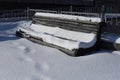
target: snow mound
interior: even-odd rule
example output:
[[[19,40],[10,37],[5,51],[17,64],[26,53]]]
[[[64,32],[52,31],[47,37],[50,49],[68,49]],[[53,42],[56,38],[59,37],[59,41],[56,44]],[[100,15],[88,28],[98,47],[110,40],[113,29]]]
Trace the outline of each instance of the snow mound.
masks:
[[[114,43],[119,44],[120,44],[120,35],[113,34],[107,33],[106,33],[102,34],[102,36],[103,40]]]

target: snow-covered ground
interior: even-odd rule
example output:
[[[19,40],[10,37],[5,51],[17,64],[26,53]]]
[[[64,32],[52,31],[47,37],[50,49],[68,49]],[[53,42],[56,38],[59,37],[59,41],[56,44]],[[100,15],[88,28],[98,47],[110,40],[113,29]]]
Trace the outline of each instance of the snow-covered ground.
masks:
[[[56,49],[40,45],[34,43],[25,39],[17,37],[14,36],[16,30],[21,26],[29,26],[30,22],[26,21],[20,21],[16,22],[12,22],[0,23],[0,80],[120,80],[120,52],[116,51],[105,51],[105,50],[97,52],[91,53],[91,55],[84,56],[80,57],[72,57],[67,55],[60,51]]]

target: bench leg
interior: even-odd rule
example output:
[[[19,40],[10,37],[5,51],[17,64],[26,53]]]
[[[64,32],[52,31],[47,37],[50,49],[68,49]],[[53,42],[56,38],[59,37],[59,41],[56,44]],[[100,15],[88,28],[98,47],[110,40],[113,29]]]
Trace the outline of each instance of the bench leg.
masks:
[[[84,56],[85,54],[85,49],[81,48],[77,50],[76,49],[75,56]]]

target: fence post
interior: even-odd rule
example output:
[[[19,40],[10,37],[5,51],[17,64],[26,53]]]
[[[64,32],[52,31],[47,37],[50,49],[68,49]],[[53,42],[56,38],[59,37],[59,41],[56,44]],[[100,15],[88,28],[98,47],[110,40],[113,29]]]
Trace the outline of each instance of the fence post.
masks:
[[[103,23],[105,20],[105,6],[103,5],[101,9],[100,17],[102,20]]]
[[[27,20],[29,20],[29,7],[27,7]]]
[[[107,15],[105,13],[104,18],[105,16],[105,22],[107,22]]]
[[[73,8],[71,4],[70,8],[70,12],[72,16],[72,14]]]

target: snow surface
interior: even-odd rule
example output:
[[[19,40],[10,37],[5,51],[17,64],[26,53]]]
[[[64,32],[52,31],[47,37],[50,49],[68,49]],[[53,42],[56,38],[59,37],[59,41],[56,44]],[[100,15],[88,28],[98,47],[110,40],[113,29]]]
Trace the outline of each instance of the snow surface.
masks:
[[[31,26],[25,29],[23,28],[18,29],[25,32],[28,34],[33,36],[42,38],[43,40],[44,41],[48,43],[49,43],[60,46],[61,47],[71,50],[81,48],[86,48],[90,47],[94,45],[96,41],[96,34],[92,33],[88,33],[78,32],[68,30],[62,29],[58,27],[53,27],[41,25],[32,24]]]
[[[80,16],[70,15],[62,14],[48,13],[37,12],[35,15],[36,16],[48,17],[52,18],[50,17],[55,18],[66,19],[71,20],[75,20],[80,21],[78,20],[82,21],[93,22],[97,22],[97,23],[101,22],[101,19],[97,17],[90,17]]]
[[[12,22],[0,23],[0,80],[120,80],[120,52],[116,51],[108,51],[102,50],[104,51],[94,52],[90,55],[79,57],[71,57],[67,55],[56,49],[40,45],[33,43],[32,42],[22,38],[16,37],[14,36],[15,32],[19,26],[29,26],[29,22],[24,21],[21,21],[17,22]]]

